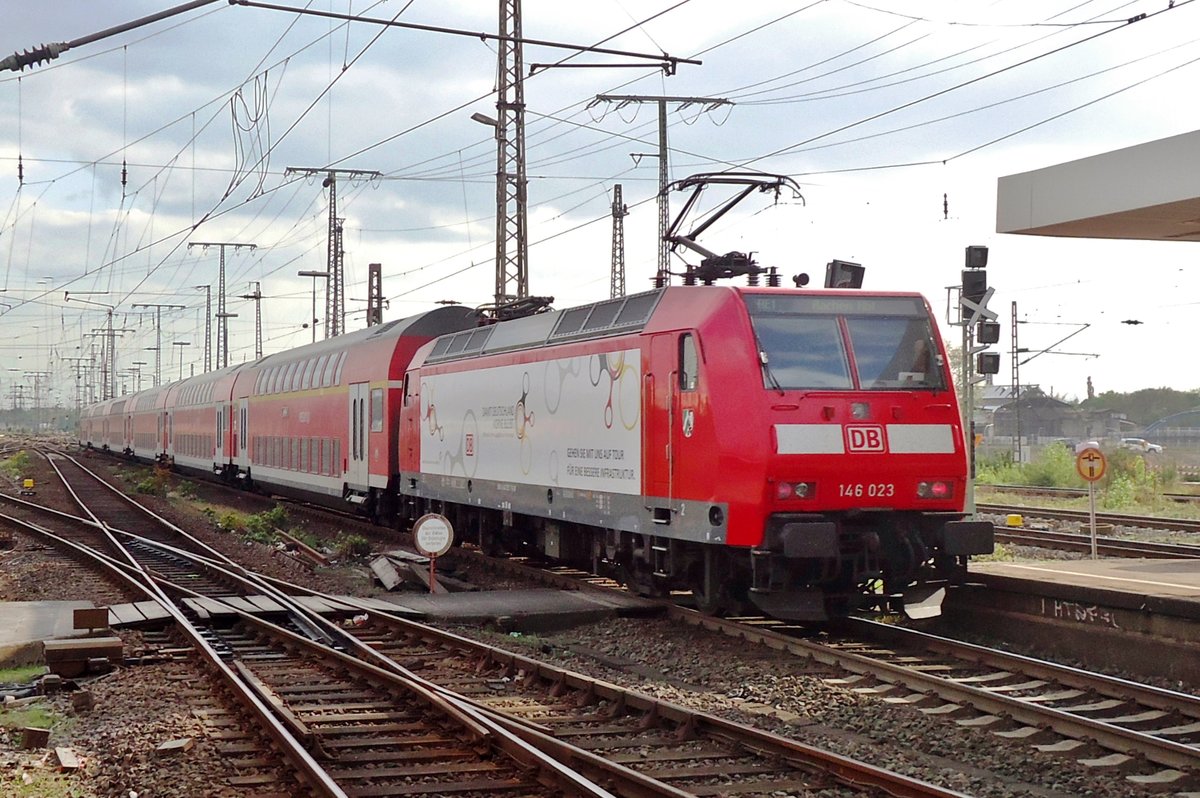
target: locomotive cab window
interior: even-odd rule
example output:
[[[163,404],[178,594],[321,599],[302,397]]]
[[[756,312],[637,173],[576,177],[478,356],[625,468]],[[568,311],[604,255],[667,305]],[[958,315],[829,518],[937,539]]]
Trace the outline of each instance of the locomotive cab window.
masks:
[[[747,295],[746,302],[758,345],[765,387],[774,389],[877,390],[945,389],[944,370],[935,345],[930,316],[923,301],[914,297],[856,297],[765,295]]]
[[[679,388],[683,391],[695,391],[698,387],[698,378],[699,360],[694,336],[690,334],[685,334],[680,337],[679,346]]]

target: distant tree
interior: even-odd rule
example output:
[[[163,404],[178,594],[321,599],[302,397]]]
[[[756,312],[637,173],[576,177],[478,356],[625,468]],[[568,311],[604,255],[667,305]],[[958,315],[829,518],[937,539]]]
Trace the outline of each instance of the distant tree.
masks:
[[[1162,386],[1161,388],[1143,389],[1129,393],[1121,393],[1110,391],[1103,392],[1081,403],[1080,407],[1087,409],[1106,409],[1125,414],[1132,421],[1143,426],[1168,415],[1200,407],[1200,391],[1180,391]]]

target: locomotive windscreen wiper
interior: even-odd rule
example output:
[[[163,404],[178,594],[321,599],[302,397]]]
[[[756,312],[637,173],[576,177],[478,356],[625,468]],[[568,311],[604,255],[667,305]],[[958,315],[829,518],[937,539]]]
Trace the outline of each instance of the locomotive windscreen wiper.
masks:
[[[781,384],[776,377],[769,363],[769,358],[756,331],[754,335],[762,372],[772,388],[773,388],[783,395],[784,391]]]

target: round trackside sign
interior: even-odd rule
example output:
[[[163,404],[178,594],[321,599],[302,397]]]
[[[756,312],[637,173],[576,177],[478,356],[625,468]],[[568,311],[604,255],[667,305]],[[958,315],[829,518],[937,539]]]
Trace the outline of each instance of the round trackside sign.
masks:
[[[1077,471],[1082,478],[1090,482],[1095,482],[1104,476],[1106,469],[1106,458],[1098,448],[1088,447],[1081,450],[1077,456],[1076,465]]]
[[[446,553],[450,548],[453,542],[453,527],[447,518],[439,514],[430,513],[423,516],[414,523],[413,532],[415,545],[419,552],[429,557],[437,557]]]

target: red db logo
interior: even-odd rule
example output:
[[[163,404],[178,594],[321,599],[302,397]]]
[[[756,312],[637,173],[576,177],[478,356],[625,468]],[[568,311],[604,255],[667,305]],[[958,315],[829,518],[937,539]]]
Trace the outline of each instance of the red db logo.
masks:
[[[863,426],[849,426],[845,427],[848,451],[855,452],[886,452],[883,429],[880,425]]]

